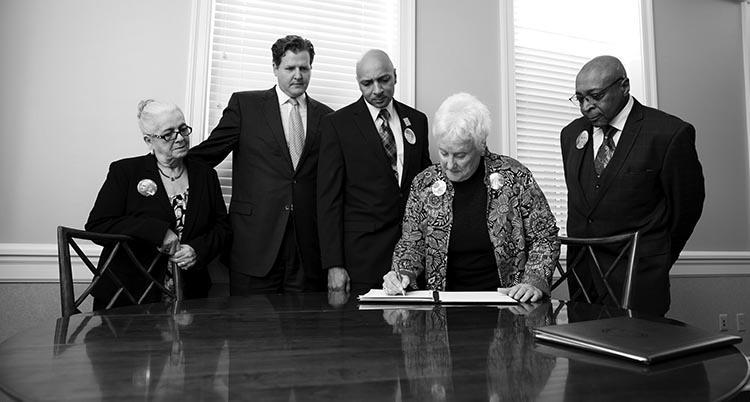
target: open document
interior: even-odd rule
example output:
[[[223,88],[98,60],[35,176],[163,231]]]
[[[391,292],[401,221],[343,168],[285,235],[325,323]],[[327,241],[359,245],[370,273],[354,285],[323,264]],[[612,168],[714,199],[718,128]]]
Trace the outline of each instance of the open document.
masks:
[[[371,289],[368,293],[358,296],[358,300],[363,303],[373,302],[382,303],[430,303],[453,304],[517,304],[519,302],[507,295],[494,291],[442,291],[422,290],[408,291],[404,294],[388,295],[381,289]]]

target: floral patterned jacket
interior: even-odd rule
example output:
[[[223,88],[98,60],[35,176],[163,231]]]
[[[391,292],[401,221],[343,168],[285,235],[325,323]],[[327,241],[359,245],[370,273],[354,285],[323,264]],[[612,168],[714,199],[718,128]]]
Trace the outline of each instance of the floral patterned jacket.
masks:
[[[521,283],[531,284],[549,296],[552,274],[561,249],[557,236],[558,227],[544,195],[527,168],[519,162],[509,157],[495,154],[485,150],[484,156],[485,170],[484,182],[487,187],[487,224],[501,284],[505,288]],[[438,164],[426,168],[413,181],[403,220],[402,235],[394,250],[392,270],[410,277],[412,287],[416,286],[416,276],[426,269],[427,288],[435,290],[445,290],[449,240],[453,218],[452,208],[454,189]]]

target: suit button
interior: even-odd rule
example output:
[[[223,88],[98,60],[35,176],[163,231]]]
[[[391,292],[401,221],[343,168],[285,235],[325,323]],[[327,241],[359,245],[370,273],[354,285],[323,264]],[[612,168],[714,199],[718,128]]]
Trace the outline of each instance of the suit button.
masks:
[[[293,184],[297,184],[297,180],[295,178],[293,181]]]
[[[293,204],[287,204],[289,205],[285,205],[284,208],[285,211],[293,211]]]
[[[595,186],[596,189],[599,189],[600,187],[599,183],[598,185],[597,183]]]
[[[589,218],[587,221],[589,224],[593,223],[593,220]]]

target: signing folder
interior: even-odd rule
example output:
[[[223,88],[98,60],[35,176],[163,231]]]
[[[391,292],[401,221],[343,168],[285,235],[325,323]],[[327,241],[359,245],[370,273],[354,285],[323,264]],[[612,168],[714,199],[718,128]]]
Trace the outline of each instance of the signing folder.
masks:
[[[628,359],[644,364],[650,364],[740,342],[741,338],[733,335],[712,333],[695,327],[628,317],[617,317],[605,319],[542,327],[534,329],[534,334],[537,339],[546,342],[551,342]]]
[[[371,302],[382,303],[425,303],[448,304],[516,304],[519,302],[509,296],[495,291],[442,291],[422,290],[408,291],[404,294],[390,295],[386,294],[382,289],[371,289],[368,293],[359,296],[358,301],[365,303]]]

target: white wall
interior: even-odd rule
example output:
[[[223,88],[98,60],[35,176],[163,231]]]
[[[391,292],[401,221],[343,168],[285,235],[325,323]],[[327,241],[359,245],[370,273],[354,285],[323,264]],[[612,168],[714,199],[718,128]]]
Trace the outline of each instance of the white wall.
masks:
[[[55,243],[55,229],[58,224],[82,228],[97,192],[105,177],[108,165],[113,160],[147,152],[136,123],[136,105],[140,99],[152,97],[185,105],[191,2],[183,0],[83,0],[67,1],[45,0],[0,1],[0,127],[2,138],[0,159],[0,243]]]

